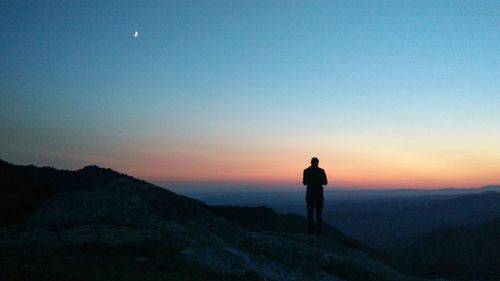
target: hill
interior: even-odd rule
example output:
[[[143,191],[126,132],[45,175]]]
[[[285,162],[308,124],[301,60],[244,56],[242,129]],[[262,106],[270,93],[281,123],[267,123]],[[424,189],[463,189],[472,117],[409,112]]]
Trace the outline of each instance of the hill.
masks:
[[[32,177],[23,169],[0,160],[0,227],[11,224],[24,224],[34,212],[38,208],[57,190],[55,188],[45,183],[37,180]]]
[[[439,276],[456,280],[500,280],[500,217],[479,225],[471,226],[451,227],[438,229],[424,235],[411,245],[400,250],[392,256],[391,263],[406,272],[421,276]]]
[[[0,166],[2,198],[10,198],[8,214],[2,213],[2,227],[0,231],[0,280],[288,280],[417,280],[404,275],[369,256],[356,242],[329,226],[329,234],[324,237],[313,236],[295,232],[299,223],[305,225],[304,219],[297,216],[289,217],[277,214],[268,209],[260,210],[246,209],[239,213],[234,210],[208,206],[200,202],[112,170],[91,166],[75,171],[69,171],[29,166],[17,166],[1,161]],[[261,224],[225,215],[247,213],[249,217],[258,218],[263,215],[273,218]],[[17,212],[23,216],[10,215]],[[31,204],[24,204],[26,199]]]

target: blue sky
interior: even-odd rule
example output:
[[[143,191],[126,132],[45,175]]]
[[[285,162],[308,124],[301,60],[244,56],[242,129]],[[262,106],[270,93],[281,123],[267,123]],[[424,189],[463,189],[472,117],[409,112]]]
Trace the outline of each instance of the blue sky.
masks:
[[[95,163],[156,181],[199,181],[268,183],[292,183],[311,156],[319,156],[326,169],[336,172],[339,186],[415,186],[476,185],[500,180],[493,172],[500,167],[500,154],[496,145],[500,140],[500,1],[229,1],[1,1],[0,18],[0,158],[20,164],[50,165],[62,168],[75,168]],[[131,36],[135,30],[141,35],[137,38]]]

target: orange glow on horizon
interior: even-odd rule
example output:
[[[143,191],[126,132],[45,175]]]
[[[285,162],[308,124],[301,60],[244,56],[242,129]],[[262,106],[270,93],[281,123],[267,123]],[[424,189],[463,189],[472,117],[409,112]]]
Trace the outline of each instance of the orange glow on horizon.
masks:
[[[421,166],[397,165],[383,162],[370,164],[350,163],[339,164],[335,162],[319,165],[327,171],[329,182],[327,188],[336,187],[365,188],[428,188],[461,187],[479,187],[485,185],[500,183],[500,178],[491,167],[477,170],[459,169],[452,167],[438,167],[429,163],[427,166]],[[238,165],[222,162],[210,165],[200,161],[193,163],[178,165],[173,165],[169,162],[152,166],[136,166],[124,167],[124,171],[137,177],[157,182],[203,182],[245,184],[250,184],[268,186],[302,186],[302,170],[308,166],[306,161],[275,163],[258,162],[245,165]]]
[[[158,182],[227,183],[282,187],[302,186],[302,172],[309,164],[310,157],[317,156],[320,160],[320,166],[326,170],[329,181],[327,188],[335,187],[358,188],[417,188],[478,187],[500,183],[500,175],[498,171],[500,160],[500,152],[496,152],[471,144],[461,144],[445,145],[436,141],[431,144],[417,146],[398,143],[391,145],[386,145],[383,140],[372,140],[369,147],[360,141],[343,140],[314,142],[308,143],[306,139],[299,139],[284,145],[262,144],[249,145],[245,147],[211,144],[201,147],[187,145],[170,149],[160,144],[154,144],[144,149],[128,148],[129,155],[121,159],[88,159],[92,163],[97,163],[148,181]],[[307,154],[303,151],[313,151]]]

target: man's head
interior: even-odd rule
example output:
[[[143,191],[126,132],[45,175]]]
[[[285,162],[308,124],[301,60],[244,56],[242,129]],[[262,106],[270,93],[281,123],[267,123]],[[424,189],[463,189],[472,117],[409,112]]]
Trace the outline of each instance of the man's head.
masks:
[[[319,163],[319,159],[315,157],[314,156],[311,160],[311,165],[317,167]]]

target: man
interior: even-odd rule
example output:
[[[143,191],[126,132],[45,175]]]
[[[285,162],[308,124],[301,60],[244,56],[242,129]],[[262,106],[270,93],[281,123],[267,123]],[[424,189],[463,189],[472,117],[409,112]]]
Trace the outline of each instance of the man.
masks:
[[[318,158],[314,157],[311,160],[311,166],[304,170],[303,175],[303,184],[307,186],[306,199],[307,206],[308,228],[308,232],[311,234],[315,233],[321,236],[322,232],[322,212],[324,200],[323,193],[323,185],[327,185],[327,179],[326,174],[324,170],[318,167],[319,162]],[[316,229],[315,227],[314,216],[314,212],[316,216]]]

